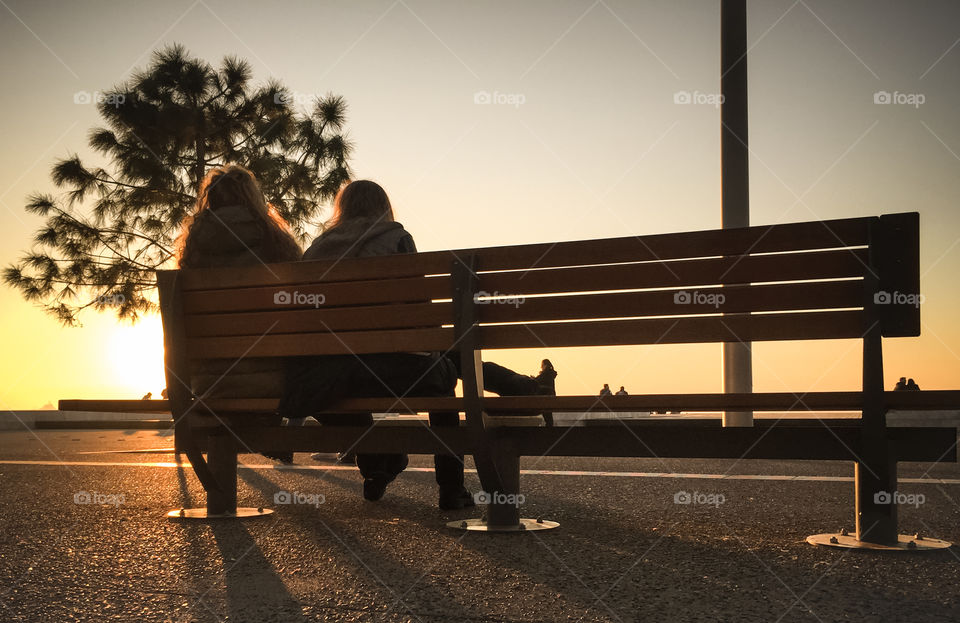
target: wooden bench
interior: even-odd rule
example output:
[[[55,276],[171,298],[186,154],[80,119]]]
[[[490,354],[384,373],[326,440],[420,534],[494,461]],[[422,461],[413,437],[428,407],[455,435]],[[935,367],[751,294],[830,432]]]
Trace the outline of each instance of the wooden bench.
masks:
[[[883,386],[882,338],[920,335],[920,307],[907,297],[919,293],[919,216],[910,214],[636,237],[446,251],[334,261],[311,261],[245,268],[159,271],[158,280],[165,338],[168,389],[178,446],[186,452],[207,493],[207,512],[220,514],[236,512],[237,452],[280,451],[455,453],[473,455],[484,491],[508,495],[520,493],[520,456],[572,456],[848,460],[856,464],[856,538],[863,543],[897,543],[897,505],[877,503],[875,495],[897,491],[897,461],[956,461],[956,428],[885,426],[888,409],[944,409],[960,405],[960,391],[886,392]],[[621,397],[569,396],[483,397],[481,361],[483,349],[502,349],[826,339],[859,339],[863,345],[863,387],[840,392],[633,395]],[[422,423],[381,420],[371,427],[311,426],[294,429],[259,423],[255,416],[274,413],[278,399],[196,399],[187,384],[193,363],[201,359],[404,352],[414,351],[455,352],[463,364],[462,398],[349,399],[335,406],[336,413],[458,411],[466,416],[460,427],[430,428]],[[753,427],[723,427],[719,419],[638,420],[583,427],[529,425],[500,426],[496,415],[575,411],[856,411],[861,418],[757,420]],[[516,504],[495,502],[487,507],[485,527],[512,531],[538,525],[521,519]],[[282,292],[322,295],[323,304],[278,304]]]

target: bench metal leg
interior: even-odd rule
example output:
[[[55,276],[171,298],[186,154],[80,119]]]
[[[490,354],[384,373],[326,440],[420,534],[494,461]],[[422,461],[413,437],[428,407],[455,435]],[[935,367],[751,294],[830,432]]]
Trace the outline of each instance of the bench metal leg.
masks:
[[[493,449],[487,457],[475,457],[478,469],[484,487],[483,496],[487,499],[479,501],[486,504],[486,518],[447,522],[449,527],[474,531],[497,532],[517,532],[552,529],[558,527],[559,523],[540,519],[520,518],[520,507],[524,504],[525,498],[520,492],[520,458],[515,449],[507,442],[490,444]]]
[[[235,440],[229,432],[208,436],[206,462],[216,486],[205,487],[207,498],[206,508],[172,510],[166,515],[171,519],[212,519],[258,517],[272,514],[272,509],[256,508],[237,508],[237,450]]]
[[[864,449],[862,461],[855,464],[856,528],[856,535],[858,540],[880,545],[895,545],[898,541],[897,516],[897,464],[883,439],[871,440],[870,447]]]
[[[235,513],[237,501],[237,450],[232,438],[227,433],[209,436],[207,460],[216,481],[219,486],[219,490],[207,490],[207,506],[208,514],[217,515]]]
[[[850,534],[844,530],[839,533],[818,534],[807,538],[807,542],[812,544],[854,549],[926,551],[944,549],[951,546],[949,542],[925,536],[921,534],[909,535],[898,534],[898,496],[897,465],[895,450],[887,439],[865,437],[860,456],[861,460],[855,464],[855,534]]]

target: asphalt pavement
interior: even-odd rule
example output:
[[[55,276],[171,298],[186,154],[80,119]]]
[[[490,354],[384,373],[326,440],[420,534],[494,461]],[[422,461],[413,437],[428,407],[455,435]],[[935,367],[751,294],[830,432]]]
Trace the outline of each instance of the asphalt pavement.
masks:
[[[203,491],[188,466],[178,465],[167,432],[138,430],[23,430],[0,432],[0,621],[272,622],[277,621],[786,621],[960,621],[960,547],[932,553],[881,553],[813,547],[805,542],[807,535],[853,528],[853,467],[845,462],[810,462],[530,458],[522,461],[523,516],[559,521],[557,530],[519,534],[466,533],[446,527],[445,522],[480,516],[479,510],[439,511],[430,457],[417,456],[378,504],[360,497],[360,477],[355,468],[298,454],[294,468],[279,468],[259,455],[241,455],[239,504],[276,510],[268,517],[200,523],[169,522],[164,515],[169,509],[203,506]],[[960,471],[955,464],[901,464],[901,492],[911,503],[900,505],[900,531],[960,542]],[[468,486],[479,489],[475,473],[468,473]]]

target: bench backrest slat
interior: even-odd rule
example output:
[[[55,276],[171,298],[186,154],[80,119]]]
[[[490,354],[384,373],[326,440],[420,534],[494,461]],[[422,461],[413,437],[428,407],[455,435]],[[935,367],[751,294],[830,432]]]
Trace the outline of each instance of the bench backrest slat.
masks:
[[[320,260],[267,266],[252,266],[242,271],[231,268],[211,269],[185,272],[181,287],[186,291],[258,286],[263,284],[284,285],[344,281],[368,278],[372,273],[384,278],[408,277],[428,274],[447,274],[453,260],[474,256],[485,270],[510,270],[520,266],[545,268],[610,263],[650,261],[804,250],[846,248],[868,245],[871,217],[815,222],[764,226],[730,230],[714,230],[594,240],[465,249],[383,257],[354,258],[349,260]]]
[[[863,314],[859,311],[837,311],[784,314],[749,315],[743,314],[707,317],[663,318],[612,321],[501,325],[481,327],[479,345],[488,349],[562,347],[645,344],[692,343],[860,338],[865,332]]]

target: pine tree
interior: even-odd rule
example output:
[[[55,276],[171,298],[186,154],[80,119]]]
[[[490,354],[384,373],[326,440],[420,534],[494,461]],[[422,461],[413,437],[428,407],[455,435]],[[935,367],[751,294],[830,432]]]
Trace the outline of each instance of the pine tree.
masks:
[[[77,324],[82,309],[114,310],[118,317],[135,321],[141,314],[155,309],[155,269],[172,266],[181,223],[194,209],[197,186],[210,168],[233,162],[249,168],[257,177],[266,196],[301,239],[314,226],[323,206],[349,177],[348,158],[352,147],[343,135],[346,105],[342,97],[330,95],[317,98],[309,114],[295,111],[290,92],[277,81],[253,87],[249,63],[234,57],[226,57],[218,68],[190,56],[182,46],[176,45],[156,51],[149,66],[98,98],[97,107],[106,127],[92,128],[88,137],[89,146],[109,162],[105,167],[86,166],[76,154],[55,163],[50,176],[61,195],[33,193],[24,209],[46,219],[35,235],[32,248],[3,272],[3,280],[68,325]]]

